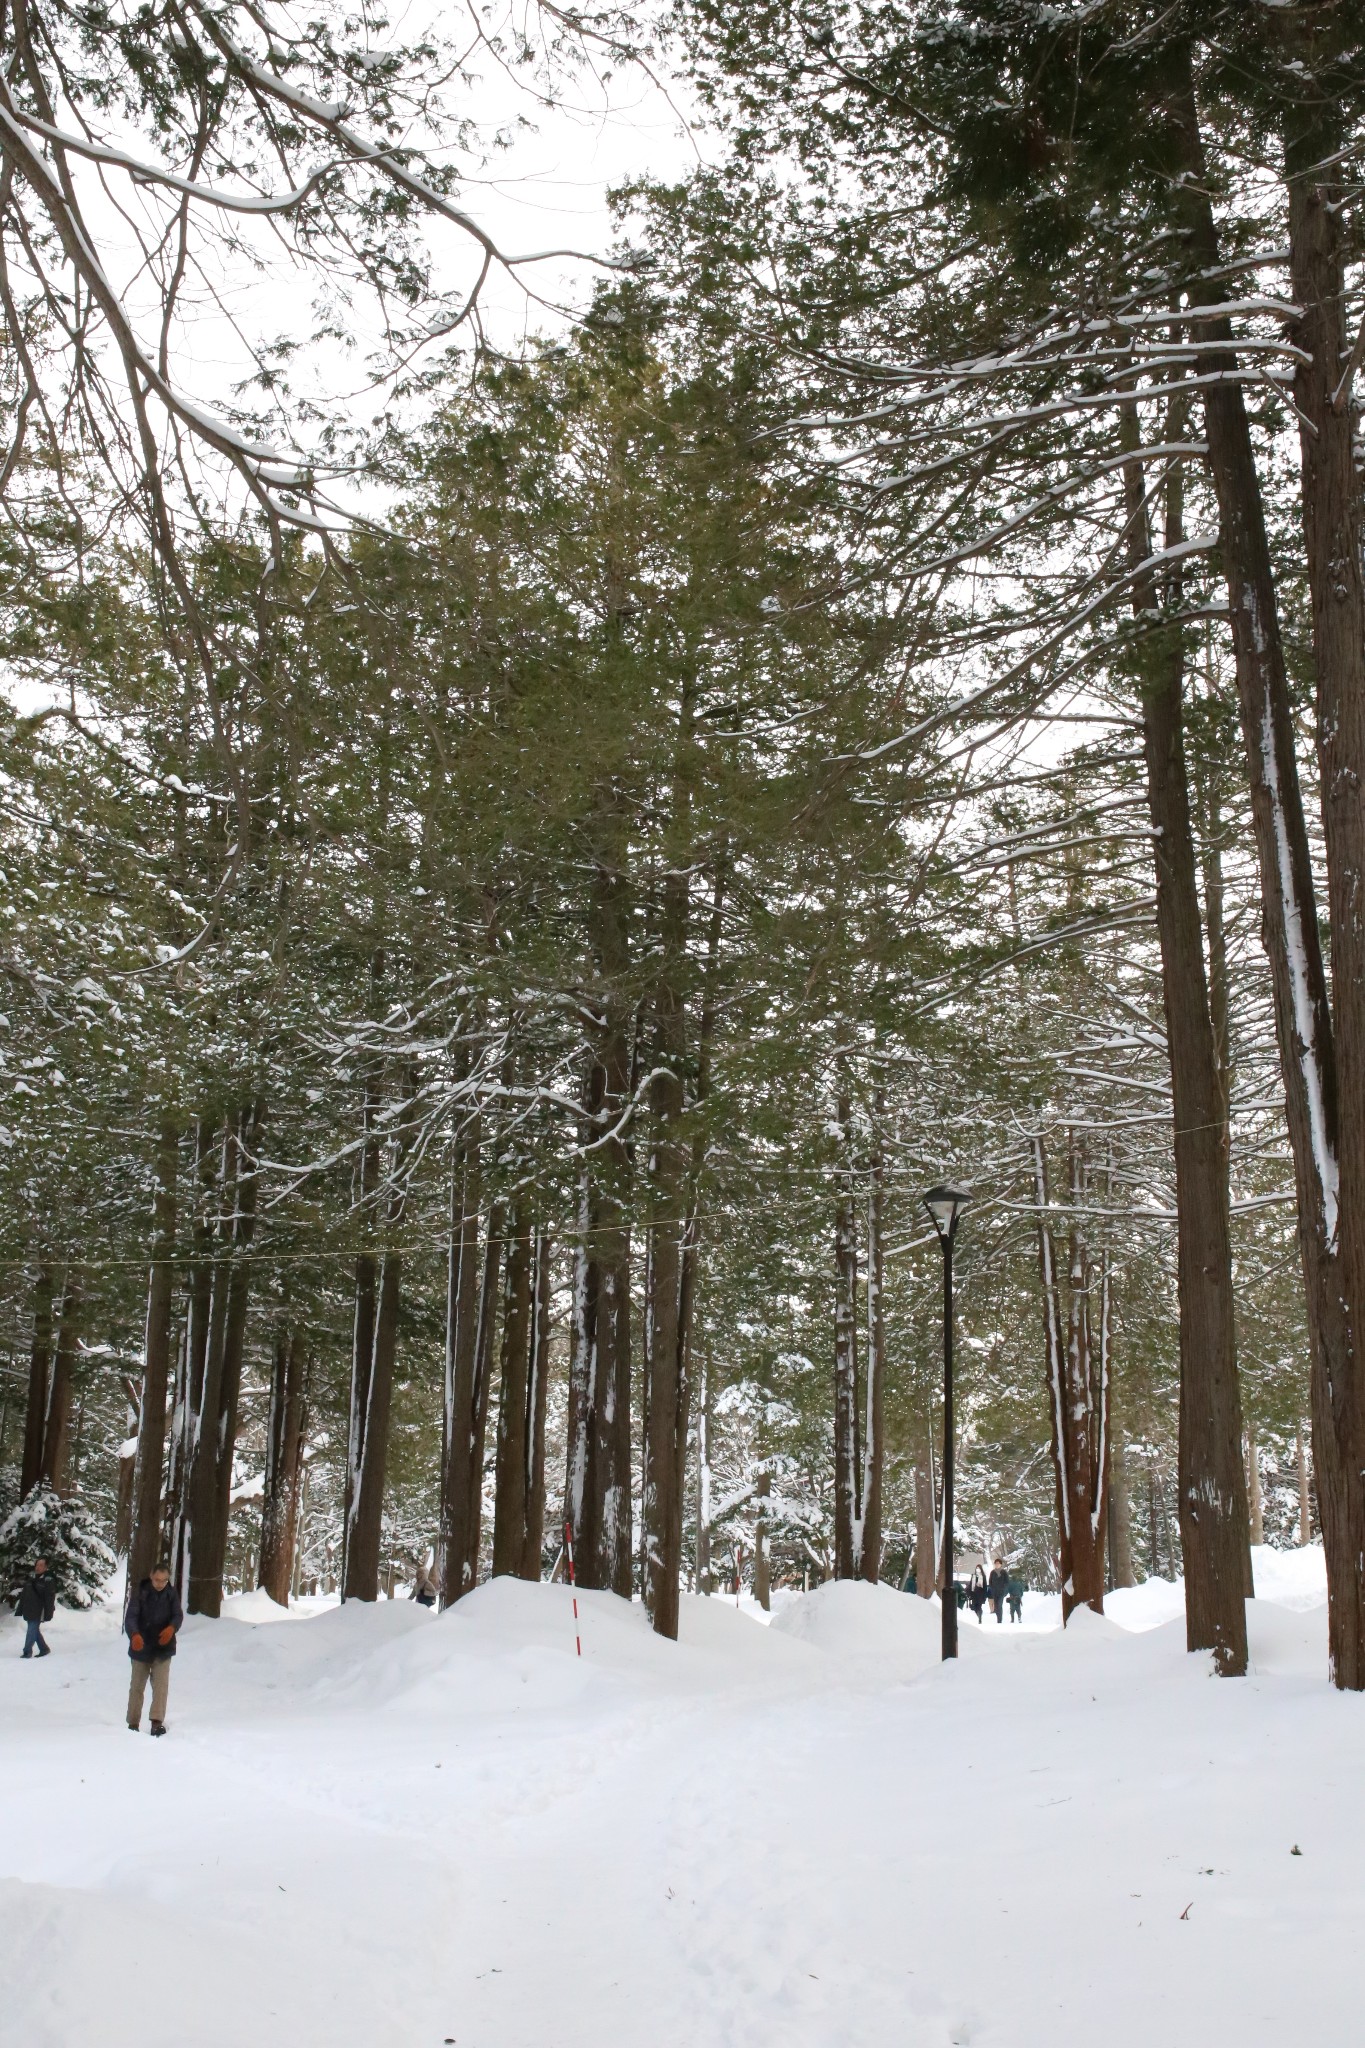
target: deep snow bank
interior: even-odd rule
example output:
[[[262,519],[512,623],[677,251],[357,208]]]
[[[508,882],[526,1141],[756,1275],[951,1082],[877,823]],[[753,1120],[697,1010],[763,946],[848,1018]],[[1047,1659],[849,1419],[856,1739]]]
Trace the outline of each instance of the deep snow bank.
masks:
[[[1305,1559],[1257,1567],[1265,1594],[1249,1607],[1253,1675],[1223,1683],[1185,1650],[1179,1613],[1134,1627],[1083,1613],[1065,1633],[965,1625],[960,1663],[939,1665],[937,1607],[884,1588],[845,1584],[786,1602],[766,1629],[722,1599],[684,1601],[680,1643],[654,1639],[640,1611],[603,1595],[580,1595],[584,1657],[575,1656],[570,1598],[562,1589],[499,1581],[440,1618],[403,1601],[282,1619],[235,1602],[232,1619],[188,1624],[172,1682],[169,1741],[134,1740],[120,1725],[126,1669],[115,1615],[58,1616],[50,1660],[22,1665],[14,1625],[0,1626],[0,1962],[4,2048],[358,2048],[722,2048],[1020,2048],[1228,2048],[1353,2038],[1365,1706],[1326,1685],[1324,1619]],[[156,1993],[129,1961],[153,1956]]]

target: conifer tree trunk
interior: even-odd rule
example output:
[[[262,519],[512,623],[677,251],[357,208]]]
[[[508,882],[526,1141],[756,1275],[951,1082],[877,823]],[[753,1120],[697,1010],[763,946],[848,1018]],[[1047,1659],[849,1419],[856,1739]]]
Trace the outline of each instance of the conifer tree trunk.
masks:
[[[82,1278],[78,1268],[70,1268],[66,1279],[59,1332],[49,1392],[43,1448],[42,1477],[59,1494],[67,1493],[70,1452],[74,1371],[78,1351],[82,1308]]]
[[[480,1125],[471,1117],[459,1135],[452,1164],[451,1223],[448,1255],[439,1576],[443,1608],[471,1589],[474,1580],[468,1557],[468,1533],[474,1513],[473,1500],[482,1484],[482,1451],[475,1455],[475,1401],[479,1287],[482,1265],[479,1232],[480,1170]]]
[[[1259,1465],[1259,1453],[1253,1425],[1248,1421],[1246,1432],[1246,1457],[1247,1461],[1250,1540],[1253,1546],[1263,1546],[1265,1541],[1263,1499]]]
[[[755,1601],[765,1612],[771,1609],[771,1568],[766,1503],[771,1493],[771,1472],[766,1469],[759,1474],[756,1486],[758,1505],[755,1529],[755,1548],[753,1574],[753,1593]]]
[[[1085,1192],[1086,1171],[1082,1149],[1073,1132],[1068,1139],[1070,1204],[1072,1210],[1065,1309],[1051,1224],[1046,1157],[1041,1134],[1030,1142],[1044,1325],[1045,1352],[1057,1508],[1064,1622],[1081,1603],[1103,1612],[1109,1383],[1102,1330],[1098,1361],[1089,1303],[1093,1268],[1078,1212]]]
[[[1313,1380],[1313,1431],[1321,1526],[1328,1566],[1330,1651],[1334,1678],[1340,1687],[1365,1690],[1365,1335],[1358,1324],[1365,1313],[1365,801],[1365,605],[1358,408],[1346,379],[1354,337],[1347,329],[1347,202],[1342,179],[1343,121],[1339,102],[1310,91],[1289,121],[1285,142],[1293,294],[1303,312],[1293,336],[1304,356],[1295,366],[1294,396],[1300,431],[1303,521],[1317,681],[1316,726],[1329,914],[1338,1184],[1335,1247],[1346,1326],[1344,1356],[1317,1347]]]
[[[918,1433],[914,1469],[916,1528],[916,1591],[921,1598],[928,1599],[934,1595],[937,1579],[937,1534],[933,1475],[929,1442],[928,1422]]]
[[[1244,1594],[1250,1578],[1246,1501],[1241,1459],[1242,1421],[1236,1347],[1229,1212],[1229,1160],[1221,1066],[1208,994],[1184,737],[1184,655],[1180,628],[1172,624],[1152,634],[1143,675],[1143,732],[1156,878],[1156,902],[1174,1129],[1180,1346],[1180,1518],[1185,1581],[1187,1642],[1190,1650],[1211,1649],[1223,1675],[1242,1675],[1248,1662]],[[1124,466],[1131,565],[1138,571],[1153,554],[1142,465],[1134,459]],[[1178,468],[1167,486],[1165,549],[1174,549],[1184,538]],[[1158,613],[1157,583],[1151,572],[1135,576],[1132,601],[1140,619]],[[1135,446],[1137,415],[1126,408],[1123,431],[1129,448]],[[1179,609],[1179,570],[1168,577],[1167,603]]]
[[[220,1154],[213,1120],[201,1117],[196,1128],[196,1203],[191,1231],[192,1247],[183,1338],[178,1357],[176,1395],[172,1411],[166,1482],[167,1553],[182,1600],[188,1598],[189,1476],[201,1427],[213,1298],[214,1200],[217,1179],[215,1163]]]
[[[838,1197],[835,1215],[835,1273],[834,1442],[835,1493],[834,1576],[841,1579],[855,1576],[858,1505],[857,1405],[858,1370],[856,1297],[857,1283],[856,1216],[848,1154],[850,1142],[850,1105],[846,1095],[838,1096],[835,1113],[842,1133]]]
[[[47,1416],[53,1340],[53,1273],[50,1265],[42,1264],[38,1270],[34,1290],[33,1335],[31,1348],[19,1498],[24,1499],[41,1478]]]
[[[181,1559],[186,1612],[216,1617],[220,1614],[249,1283],[245,1254],[254,1232],[258,1186],[256,1162],[264,1106],[258,1102],[241,1111],[224,1132],[219,1190],[222,1202],[211,1279],[198,1399],[190,1404],[183,1492]],[[187,1326],[185,1379],[189,1385],[192,1368],[190,1352],[193,1326]]]
[[[503,1212],[500,1204],[494,1204],[489,1213],[477,1307],[470,1431],[472,1483],[468,1500],[462,1567],[464,1585],[471,1586],[477,1582],[482,1536],[484,1462],[500,1275],[503,1253]]]
[[[134,1590],[157,1561],[162,1529],[162,1486],[170,1357],[175,1250],[178,1136],[175,1124],[167,1117],[161,1123],[156,1154],[152,1252],[150,1265],[131,1535],[128,1556],[128,1583]]]
[[[1131,1500],[1123,1457],[1120,1452],[1111,1456],[1109,1487],[1109,1541],[1112,1564],[1112,1583],[1117,1590],[1129,1588],[1136,1584],[1132,1545]]]
[[[306,1443],[308,1354],[304,1331],[297,1324],[281,1319],[275,1332],[270,1405],[267,1429],[261,1533],[257,1582],[278,1605],[288,1606],[293,1575],[300,1499],[303,1454]]]
[[[534,1251],[530,1224],[524,1203],[518,1202],[511,1211],[506,1253],[499,1410],[496,1449],[492,1575],[521,1575],[525,1555],[527,1503],[527,1400],[529,1384],[534,1276]]]
[[[549,1364],[552,1244],[548,1233],[542,1229],[536,1232],[533,1253],[533,1289],[531,1346],[526,1403],[526,1475],[525,1479],[526,1519],[520,1574],[525,1580],[538,1581],[541,1575],[546,1497],[545,1438]]]
[[[697,1416],[697,1526],[696,1549],[697,1587],[699,1594],[710,1595],[715,1589],[712,1561],[710,1436],[710,1382],[709,1361],[703,1353]]]
[[[874,1584],[879,1581],[883,1539],[882,1524],[882,1494],[884,1450],[885,1319],[883,1297],[883,1237],[884,1163],[879,1139],[872,1161],[869,1206],[868,1270],[868,1351],[862,1501],[858,1566],[861,1577]]]
[[[642,1510],[645,1600],[656,1632],[675,1640],[678,1632],[682,1537],[682,1504],[679,1483],[679,1429],[686,1430],[683,1400],[684,1334],[682,1315],[683,1262],[687,1228],[687,1149],[678,1131],[685,1104],[681,1065],[685,1050],[684,1006],[672,977],[662,974],[655,992],[656,1071],[651,1090],[653,1125],[650,1165],[651,1208],[646,1283],[644,1364],[646,1400]],[[671,875],[666,886],[671,893],[664,934],[665,957],[679,963],[686,940],[686,878]]]
[[[630,1094],[631,1054],[623,990],[629,967],[629,921],[624,820],[617,791],[607,791],[602,799],[601,837],[591,888],[592,944],[601,980],[588,1102],[592,1148],[587,1183],[585,1260],[576,1323],[581,1335],[575,1427],[583,1436],[584,1457],[572,1490],[580,1502],[573,1532],[580,1584],[632,1596],[631,1236],[627,1203],[631,1178],[631,1152],[622,1124]]]
[[[1262,931],[1270,969],[1290,1143],[1295,1165],[1299,1234],[1312,1358],[1311,1382],[1328,1562],[1329,1657],[1335,1684],[1351,1690],[1365,1688],[1365,1480],[1353,1436],[1352,1275],[1343,1265],[1336,1056],[1320,944],[1311,859],[1295,753],[1293,717],[1261,491],[1229,321],[1213,314],[1201,324],[1204,340],[1225,345],[1201,357],[1203,400],[1210,466],[1219,506],[1220,534],[1262,892]],[[1195,303],[1218,304],[1225,285],[1216,275],[1221,256],[1191,75],[1185,77],[1172,114],[1183,141],[1186,173],[1176,188],[1190,249],[1201,276],[1190,287]],[[1354,1244],[1357,1221],[1353,1215],[1345,1235]]]
[[[384,1490],[400,1302],[401,1254],[390,1245],[383,1251],[378,1268],[369,1357],[353,1361],[353,1477],[343,1565],[342,1598],[372,1601],[378,1598]],[[393,1228],[401,1219],[402,1197],[396,1193],[388,1217]]]
[[[573,1259],[564,1521],[572,1529],[576,1558],[588,1560],[595,1556],[597,1539],[596,1503],[589,1479],[597,1372],[596,1326],[597,1316],[597,1264],[592,1252],[590,1168],[585,1160],[580,1170],[577,1231]],[[593,1095],[591,1082],[585,1106],[591,1118]]]

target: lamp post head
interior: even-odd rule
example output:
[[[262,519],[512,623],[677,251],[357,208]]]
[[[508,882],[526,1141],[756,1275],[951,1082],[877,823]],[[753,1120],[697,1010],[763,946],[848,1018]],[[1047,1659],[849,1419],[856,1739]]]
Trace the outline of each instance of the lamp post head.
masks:
[[[949,1243],[953,1240],[961,1211],[972,1199],[972,1190],[960,1185],[946,1182],[930,1188],[922,1198],[941,1240]]]

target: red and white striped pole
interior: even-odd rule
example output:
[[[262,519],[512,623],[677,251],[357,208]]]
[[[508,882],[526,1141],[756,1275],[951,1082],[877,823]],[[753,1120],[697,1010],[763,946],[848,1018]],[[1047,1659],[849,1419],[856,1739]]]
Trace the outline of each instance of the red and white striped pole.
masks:
[[[572,1596],[576,1646],[577,1655],[581,1658],[581,1638],[579,1630],[579,1620],[576,1596],[576,1585],[574,1565],[572,1526],[567,1520],[564,1525],[564,1531],[569,1580]]]

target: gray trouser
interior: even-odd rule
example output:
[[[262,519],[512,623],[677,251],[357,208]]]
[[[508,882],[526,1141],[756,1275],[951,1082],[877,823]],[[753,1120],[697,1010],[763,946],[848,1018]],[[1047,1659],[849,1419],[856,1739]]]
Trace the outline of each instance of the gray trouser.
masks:
[[[127,1713],[128,1725],[134,1729],[139,1728],[147,1682],[150,1677],[152,1690],[151,1718],[155,1723],[165,1720],[172,1657],[168,1654],[157,1657],[149,1662],[136,1659],[132,1661]]]

